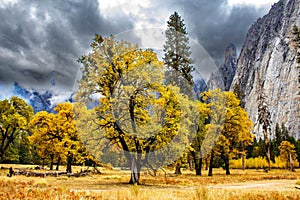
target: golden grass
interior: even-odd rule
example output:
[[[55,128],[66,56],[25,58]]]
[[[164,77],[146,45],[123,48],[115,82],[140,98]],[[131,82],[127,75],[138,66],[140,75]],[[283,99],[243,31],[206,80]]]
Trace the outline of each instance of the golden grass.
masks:
[[[72,177],[48,177],[44,178],[36,177],[17,176],[10,178],[6,177],[7,170],[0,170],[0,199],[83,199],[158,199],[162,200],[169,199],[218,199],[222,200],[243,199],[300,199],[300,190],[295,189],[295,184],[299,182],[300,174],[299,170],[296,172],[291,172],[284,170],[273,170],[266,174],[263,170],[231,170],[232,175],[226,176],[222,169],[214,169],[214,177],[207,177],[207,171],[203,171],[203,176],[196,176],[192,171],[184,170],[182,175],[175,176],[170,170],[166,181],[163,172],[155,177],[142,173],[141,178],[141,185],[129,185],[130,172],[128,171],[101,169],[102,174],[76,178]],[[253,186],[253,184],[263,184],[267,185],[270,184],[270,187],[248,187],[248,185]],[[22,166],[18,165],[17,168],[28,168],[28,166]],[[74,169],[80,171],[81,167],[75,167]],[[288,185],[285,187],[281,186]]]

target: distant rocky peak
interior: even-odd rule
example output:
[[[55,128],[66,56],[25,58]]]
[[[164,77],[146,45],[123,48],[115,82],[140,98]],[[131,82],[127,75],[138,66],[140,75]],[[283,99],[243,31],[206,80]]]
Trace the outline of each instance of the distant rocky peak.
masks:
[[[13,86],[13,88],[12,95],[17,96],[22,98],[33,107],[35,113],[41,111],[54,112],[54,108],[58,103],[69,102],[73,102],[73,93],[70,91],[52,91],[50,86],[47,90],[38,90],[31,88],[32,89],[27,89],[19,84],[19,83],[15,82]],[[53,88],[54,86],[56,86],[51,84]]]
[[[222,90],[224,90],[228,91],[230,88],[233,78],[235,74],[237,61],[237,54],[235,44],[234,46],[231,42],[226,48],[224,54],[225,59],[224,60],[224,64],[221,65],[216,72],[212,73],[207,83],[208,89],[212,89],[219,88]]]
[[[234,44],[230,43],[226,48],[224,55],[225,59],[225,63],[229,60],[235,59],[236,61],[237,57],[237,53],[236,48]]]

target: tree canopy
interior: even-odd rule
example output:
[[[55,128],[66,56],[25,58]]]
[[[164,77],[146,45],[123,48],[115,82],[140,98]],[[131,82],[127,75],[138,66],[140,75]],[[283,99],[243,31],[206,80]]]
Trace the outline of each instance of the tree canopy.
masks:
[[[23,133],[28,131],[28,124],[30,120],[33,115],[33,110],[31,106],[26,103],[23,99],[14,96],[9,99],[7,99],[0,101],[0,156],[0,160],[2,160],[5,155],[5,154],[18,137],[20,135]]]
[[[62,161],[63,162],[67,163],[67,167],[66,171],[69,173],[73,172],[71,166],[75,159],[77,163],[83,163],[89,155],[85,147],[81,141],[79,137],[76,125],[75,119],[75,115],[73,109],[73,105],[70,103],[59,103],[54,109],[57,113],[55,114],[44,111],[38,112],[32,120],[31,122],[32,130],[32,134],[30,137],[30,141],[37,147],[37,152],[41,158],[46,159],[50,159],[50,168],[51,170],[55,160],[58,166]]]
[[[240,101],[237,97],[233,92],[223,92],[218,89],[210,90],[202,94],[202,98],[208,105],[211,111],[209,115],[210,121],[207,125],[207,131],[204,144],[202,146],[202,150],[206,155],[210,150],[210,164],[209,175],[212,176],[212,170],[213,160],[215,155],[221,156],[225,164],[226,174],[230,174],[229,167],[229,161],[230,159],[239,155],[244,155],[245,151],[244,147],[252,143],[254,137],[251,133],[252,123],[248,116],[247,112],[242,108],[240,106]]]

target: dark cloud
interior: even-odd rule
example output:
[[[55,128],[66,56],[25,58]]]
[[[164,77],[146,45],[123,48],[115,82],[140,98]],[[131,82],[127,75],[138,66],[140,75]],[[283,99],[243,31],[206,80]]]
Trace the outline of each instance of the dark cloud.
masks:
[[[203,46],[215,61],[217,65],[220,65],[223,61],[224,50],[229,43],[233,43],[240,49],[248,29],[258,18],[263,16],[270,7],[263,7],[259,9],[251,6],[238,6],[230,8],[226,0],[216,0],[212,1],[202,0],[177,0],[174,4],[174,8],[180,11],[188,27],[189,32],[192,37],[196,37],[201,45]]]
[[[0,84],[5,84],[16,81],[31,87],[44,86],[48,86],[52,75],[56,73],[57,83],[64,88],[70,88],[73,86],[75,77],[80,65],[75,60],[88,51],[90,42],[91,42],[95,33],[106,35],[115,34],[121,31],[133,28],[133,24],[130,18],[121,13],[115,18],[105,19],[101,14],[98,8],[98,1],[94,0],[64,0],[66,1],[55,0],[47,1],[27,0],[25,1],[18,1],[18,3],[0,7]]]

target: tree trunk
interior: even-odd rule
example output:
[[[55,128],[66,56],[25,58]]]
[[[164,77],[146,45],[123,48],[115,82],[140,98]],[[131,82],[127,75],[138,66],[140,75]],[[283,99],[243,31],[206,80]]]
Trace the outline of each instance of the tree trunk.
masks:
[[[131,163],[131,178],[129,182],[129,184],[139,184],[140,174],[141,166],[139,162],[134,158],[132,158]]]
[[[202,175],[202,170],[201,172],[202,164],[202,158],[199,158],[199,162],[197,163],[197,167],[195,164],[196,174],[197,175]]]
[[[270,146],[268,137],[267,132],[267,130],[264,130],[264,137],[266,149],[266,153],[268,165],[268,171],[272,170],[271,169],[271,159]]]
[[[50,163],[50,170],[53,170],[54,160],[54,155],[50,155],[51,160]]]
[[[57,163],[56,168],[57,172],[59,170],[60,160],[61,162],[61,157],[59,157]]]
[[[212,176],[213,174],[212,175],[213,169],[213,163],[214,155],[214,151],[212,148],[211,154],[209,166],[209,169],[208,176]]]
[[[0,152],[0,162],[2,162],[3,158],[3,154],[4,153]]]
[[[294,172],[295,171],[294,166],[294,162],[291,154],[289,154],[290,167],[290,171]]]
[[[241,157],[242,163],[242,170],[245,170],[245,159],[244,148],[244,144],[242,141],[242,153]]]
[[[242,163],[242,170],[245,170],[245,155],[243,155],[245,154],[241,155]]]
[[[72,173],[72,164],[73,156],[72,155],[68,155],[67,158],[67,167],[66,172],[68,173]]]
[[[194,157],[191,152],[189,155],[189,167],[190,171],[193,171],[193,157]]]
[[[175,170],[175,174],[182,174],[181,169],[180,163],[176,163]]]
[[[202,175],[201,169],[202,167],[202,157],[200,152],[200,156],[198,161],[197,156],[195,152],[191,152],[191,154],[194,160],[195,165],[195,169],[196,175]]]
[[[230,175],[229,163],[229,159],[226,155],[224,158],[225,165],[226,175]]]

